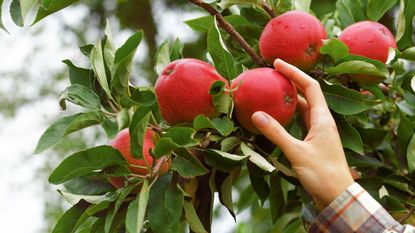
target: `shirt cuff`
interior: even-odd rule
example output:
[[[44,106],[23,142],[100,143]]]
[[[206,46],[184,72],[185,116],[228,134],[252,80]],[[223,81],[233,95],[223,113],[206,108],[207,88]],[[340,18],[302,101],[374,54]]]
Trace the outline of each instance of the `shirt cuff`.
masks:
[[[398,228],[403,228],[403,226],[396,222],[390,214],[364,189],[358,184],[358,183],[354,183],[342,193],[327,207],[319,215],[311,226],[309,231],[310,233],[327,232],[344,232],[369,233],[374,232],[379,233],[392,228],[400,232]]]

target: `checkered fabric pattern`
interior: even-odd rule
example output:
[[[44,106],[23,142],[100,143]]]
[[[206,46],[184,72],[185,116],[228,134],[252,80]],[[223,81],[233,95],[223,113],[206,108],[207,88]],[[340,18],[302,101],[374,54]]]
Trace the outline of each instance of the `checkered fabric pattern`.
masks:
[[[327,207],[323,211],[316,219],[310,228],[309,233],[329,232],[332,233],[349,233],[353,232],[358,233],[415,233],[415,229],[413,226],[405,225],[404,226],[395,221],[391,215],[364,189],[357,183],[355,183],[350,186],[341,194]]]

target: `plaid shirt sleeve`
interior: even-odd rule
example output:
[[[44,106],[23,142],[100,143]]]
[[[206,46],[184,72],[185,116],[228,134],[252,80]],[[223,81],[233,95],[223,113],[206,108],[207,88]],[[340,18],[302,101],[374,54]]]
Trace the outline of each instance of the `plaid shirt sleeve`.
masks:
[[[415,227],[408,225],[402,225],[393,219],[393,217],[364,189],[357,183],[355,183],[350,186],[341,194],[327,207],[323,210],[310,227],[309,233],[318,233],[322,232],[339,233],[349,233],[353,232],[358,233],[415,233]]]

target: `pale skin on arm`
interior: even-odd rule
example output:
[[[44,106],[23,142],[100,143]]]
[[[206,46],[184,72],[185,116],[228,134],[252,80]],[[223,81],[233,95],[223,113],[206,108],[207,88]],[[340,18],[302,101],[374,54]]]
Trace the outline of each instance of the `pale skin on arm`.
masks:
[[[297,68],[279,59],[274,62],[275,69],[293,82],[305,98],[299,97],[298,107],[307,128],[308,133],[304,140],[299,140],[291,136],[277,121],[267,114],[263,112],[257,112],[252,115],[251,119],[260,132],[272,142],[281,148],[287,158],[291,163],[293,169],[296,173],[300,182],[306,190],[313,198],[319,208],[322,209],[327,206],[350,185],[354,182],[347,163],[336,124],[330,112],[319,84],[318,82]]]

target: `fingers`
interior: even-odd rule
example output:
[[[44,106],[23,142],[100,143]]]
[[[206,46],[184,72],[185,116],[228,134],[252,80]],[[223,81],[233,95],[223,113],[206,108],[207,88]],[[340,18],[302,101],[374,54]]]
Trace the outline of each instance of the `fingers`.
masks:
[[[310,114],[309,107],[307,102],[303,97],[299,96],[298,95],[297,102],[297,109],[300,113],[307,128],[309,130],[311,125],[310,124]]]
[[[312,123],[314,119],[316,119],[323,114],[330,114],[329,110],[322,91],[318,82],[300,70],[296,67],[285,62],[280,59],[276,59],[274,63],[276,70],[288,78],[304,93],[310,112],[310,119]]]
[[[272,142],[280,147],[288,157],[289,151],[292,151],[293,148],[296,148],[300,141],[293,137],[274,119],[270,116],[264,112],[259,111],[254,113],[251,118],[252,121],[259,131]]]

